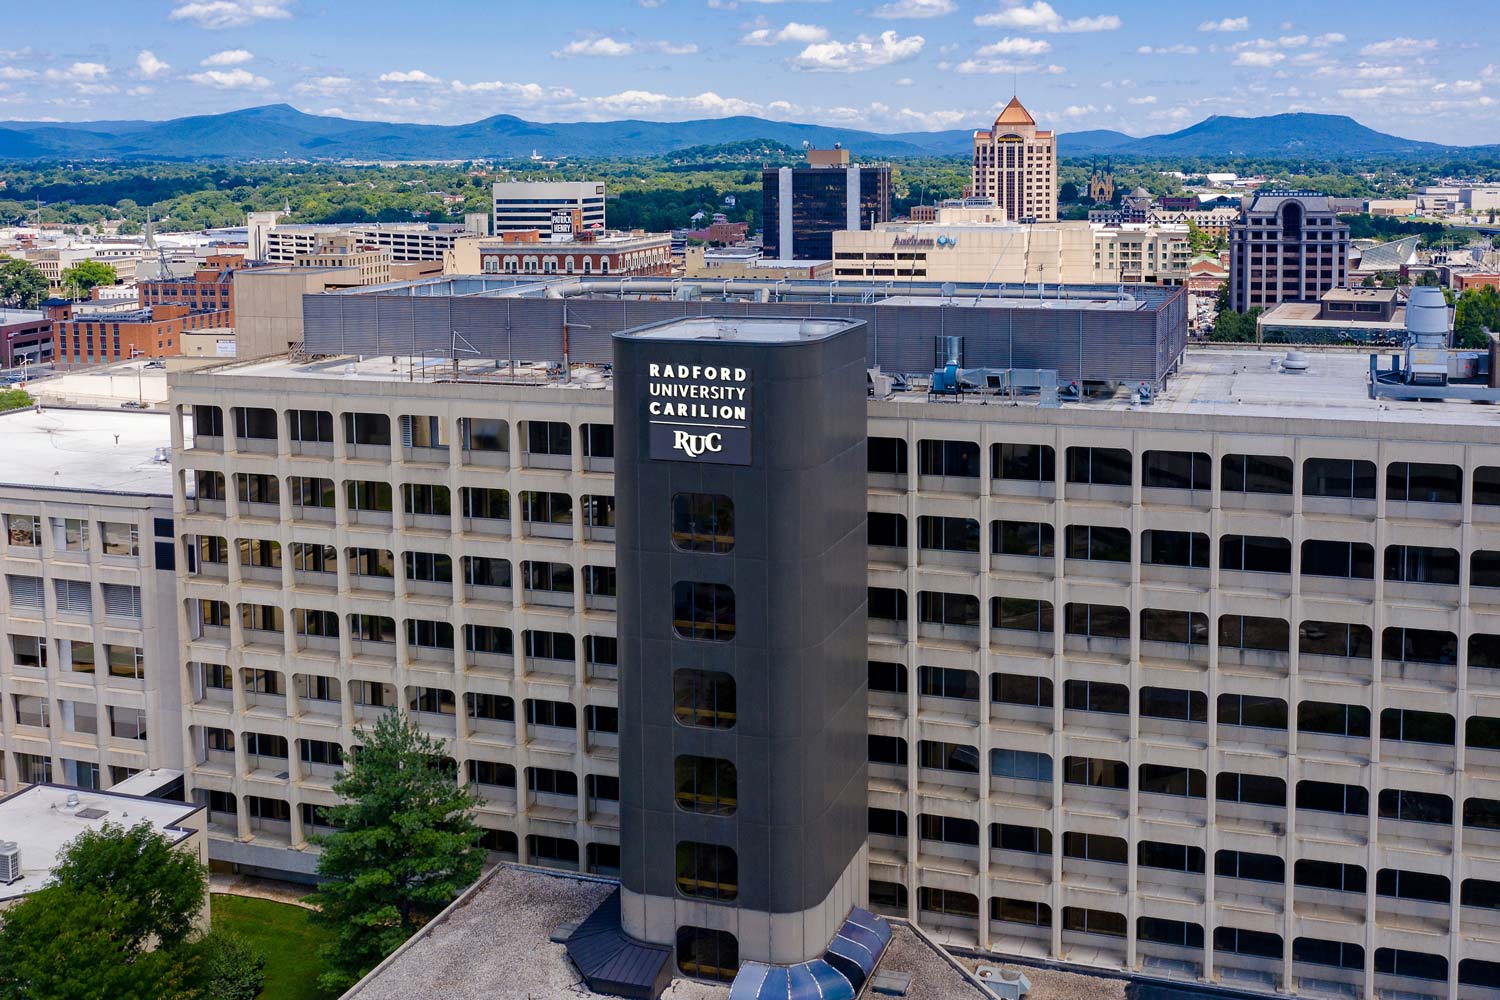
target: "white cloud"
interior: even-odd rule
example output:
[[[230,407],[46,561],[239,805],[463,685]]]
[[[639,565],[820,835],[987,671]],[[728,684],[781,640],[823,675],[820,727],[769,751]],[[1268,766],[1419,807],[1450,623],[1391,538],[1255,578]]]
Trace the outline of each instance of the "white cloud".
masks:
[[[1433,91],[1455,94],[1472,94],[1480,92],[1484,87],[1478,80],[1457,80],[1450,83],[1439,83],[1433,87]]]
[[[887,30],[877,38],[861,35],[851,42],[829,41],[809,45],[793,60],[793,65],[802,69],[818,71],[853,72],[881,67],[910,59],[920,53],[926,41],[920,34],[902,37],[894,31]]]
[[[300,82],[293,87],[294,92],[300,94],[326,96],[345,92],[353,85],[353,80],[348,77],[336,75],[327,75]]]
[[[0,80],[16,81],[34,78],[37,74],[33,71],[14,67],[5,66],[0,68]]]
[[[914,80],[909,77],[904,77],[894,81],[894,85],[902,87],[909,87],[914,85]]]
[[[668,41],[651,41],[640,43],[618,40],[608,36],[597,36],[573,41],[560,50],[552,52],[553,58],[590,57],[620,57],[642,52],[656,52],[669,55],[682,55],[693,54],[700,51],[695,43],[675,43]]]
[[[1346,36],[1341,33],[1335,32],[1331,32],[1317,35],[1312,41],[1313,48],[1326,48],[1346,41]]]
[[[1266,68],[1271,67],[1285,60],[1286,56],[1282,52],[1259,50],[1246,50],[1240,52],[1234,60],[1234,65],[1241,66]]]
[[[220,67],[241,65],[253,61],[254,57],[253,53],[243,49],[231,49],[214,53],[201,61],[201,65],[209,67]]]
[[[379,81],[389,83],[411,83],[428,85],[440,84],[442,80],[420,69],[415,69],[406,71],[390,71],[380,75]]]
[[[187,20],[204,29],[222,29],[242,26],[260,20],[288,19],[292,16],[288,8],[292,0],[191,0],[175,7],[168,16],[174,20]]]
[[[962,61],[952,68],[963,74],[1023,74],[1042,73],[1052,75],[1059,75],[1066,72],[1064,67],[1056,65],[1043,65],[1033,62],[1027,62],[1004,59],[971,58]]]
[[[1249,18],[1245,16],[1231,18],[1225,18],[1218,20],[1208,20],[1199,24],[1197,30],[1201,32],[1237,32],[1249,30]]]
[[[1059,114],[1063,117],[1071,119],[1081,118],[1097,112],[1097,107],[1091,105],[1070,105]]]
[[[556,58],[563,58],[580,56],[587,57],[601,56],[606,57],[617,57],[631,54],[636,51],[635,46],[628,42],[619,41],[607,36],[602,36],[594,38],[575,40],[552,54]]]
[[[138,73],[142,78],[151,79],[161,75],[170,70],[170,65],[159,59],[151,50],[142,50],[137,54],[136,61]]]
[[[1189,55],[1198,53],[1198,46],[1178,43],[1170,46],[1161,46],[1155,47],[1148,45],[1139,46],[1136,50],[1137,54],[1148,55]]]
[[[46,78],[55,81],[79,84],[91,84],[108,75],[108,68],[101,64],[90,62],[76,62],[63,69],[48,69],[45,74]]]
[[[1066,32],[1091,32],[1117,29],[1123,24],[1117,15],[1103,15],[1065,19],[1045,0],[1035,0],[1030,5],[1020,4],[990,13],[977,16],[973,19],[975,24],[981,27],[996,27],[1043,31],[1051,33]]]
[[[735,98],[725,98],[713,92],[706,92],[693,96],[678,97],[642,90],[628,90],[611,95],[583,98],[581,103],[595,112],[610,115],[636,115],[689,114],[697,116],[719,117],[760,113],[764,109],[756,103]]]
[[[127,95],[134,97],[146,96],[155,92],[153,87],[145,85],[138,85],[126,91]]]
[[[228,70],[208,70],[190,75],[188,79],[197,84],[218,89],[244,89],[249,88],[258,89],[270,86],[270,80],[242,68]]]
[[[948,15],[956,10],[957,6],[954,0],[893,0],[876,8],[872,13],[874,17],[892,19],[923,19]]]
[[[1360,51],[1363,56],[1409,56],[1431,51],[1437,48],[1437,41],[1433,39],[1419,39],[1404,36],[1365,45]]]
[[[1043,39],[1032,39],[1021,37],[1005,37],[994,43],[981,47],[975,54],[979,56],[1031,56],[1043,54],[1051,51],[1051,43]]]
[[[1146,95],[1139,97],[1131,97],[1127,99],[1129,104],[1142,105],[1149,105],[1157,103],[1158,99],[1155,95]]]
[[[1481,69],[1479,75],[1482,79],[1489,80],[1500,80],[1500,64],[1489,64]]]
[[[807,44],[824,41],[830,36],[827,29],[817,25],[794,22],[789,22],[781,29],[761,28],[751,31],[740,39],[740,44],[754,46],[765,46],[788,42],[802,44]]]

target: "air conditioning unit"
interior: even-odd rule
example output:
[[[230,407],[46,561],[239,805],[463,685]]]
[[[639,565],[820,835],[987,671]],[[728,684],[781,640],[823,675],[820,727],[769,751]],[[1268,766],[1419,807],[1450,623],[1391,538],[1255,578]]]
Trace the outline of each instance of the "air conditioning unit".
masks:
[[[1016,969],[982,965],[976,971],[977,976],[992,995],[1000,1000],[1020,1000],[1030,992],[1031,984],[1025,974]]]
[[[22,878],[20,846],[15,842],[6,841],[0,843],[0,883],[7,885],[13,884]]]

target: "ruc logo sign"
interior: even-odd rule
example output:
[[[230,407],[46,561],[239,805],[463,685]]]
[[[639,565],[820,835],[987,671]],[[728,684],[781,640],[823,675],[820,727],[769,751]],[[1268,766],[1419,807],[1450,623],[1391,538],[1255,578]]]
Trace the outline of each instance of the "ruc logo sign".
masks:
[[[719,433],[693,434],[686,431],[678,430],[673,432],[673,449],[681,451],[689,456],[695,458],[707,453],[718,453],[722,451],[722,441],[723,435]]]

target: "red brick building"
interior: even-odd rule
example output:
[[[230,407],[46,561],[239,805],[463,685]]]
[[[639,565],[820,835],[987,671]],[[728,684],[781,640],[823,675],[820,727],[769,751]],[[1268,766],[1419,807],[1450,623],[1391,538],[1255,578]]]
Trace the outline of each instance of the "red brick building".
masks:
[[[33,365],[51,360],[53,347],[52,320],[44,310],[21,310],[0,308],[0,368],[15,367],[23,358]]]
[[[223,325],[233,325],[234,304],[233,287],[234,273],[245,266],[245,257],[241,254],[219,254],[206,257],[203,265],[191,277],[178,277],[141,281],[138,286],[139,304],[144,308],[164,305],[185,306],[192,312],[229,312],[229,321]]]
[[[224,327],[232,325],[232,314],[227,310],[192,312],[187,305],[155,305],[126,312],[83,312],[56,323],[54,356],[59,366],[69,367],[98,365],[140,357],[156,358],[180,355],[182,348],[181,338],[184,331]]]
[[[547,240],[534,233],[508,233],[501,241],[481,243],[479,249],[483,273],[520,274],[569,274],[622,276],[669,275],[671,271],[670,236],[666,234],[641,234],[607,233],[596,236],[584,234],[562,240]]]
[[[1500,273],[1458,273],[1454,276],[1457,290],[1461,292],[1470,288],[1494,287],[1500,290]]]

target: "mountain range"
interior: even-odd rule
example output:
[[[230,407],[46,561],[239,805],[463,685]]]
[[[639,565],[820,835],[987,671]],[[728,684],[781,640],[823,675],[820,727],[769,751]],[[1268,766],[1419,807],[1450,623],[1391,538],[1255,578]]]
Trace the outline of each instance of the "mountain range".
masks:
[[[862,156],[889,157],[967,155],[972,149],[970,129],[925,132],[881,133],[744,116],[676,122],[629,120],[603,122],[539,123],[504,114],[457,126],[375,122],[307,114],[283,103],[222,113],[158,121],[0,122],[0,160],[308,160],[522,159],[536,151],[546,158],[660,156],[688,147],[760,139],[826,147],[837,141]],[[1141,137],[1105,129],[1059,134],[1060,156],[1177,157],[1277,156],[1334,158],[1441,153],[1496,153],[1500,146],[1453,147],[1403,138],[1373,130],[1348,117],[1300,113],[1253,117],[1213,116],[1177,132]]]

